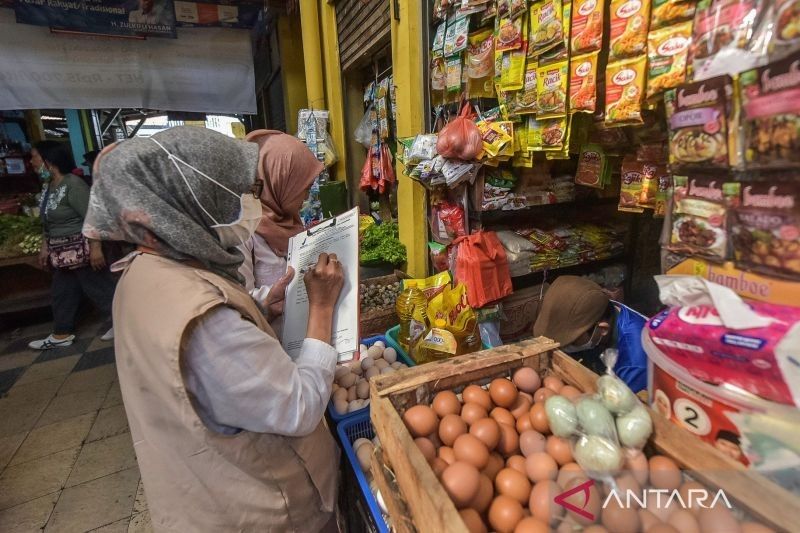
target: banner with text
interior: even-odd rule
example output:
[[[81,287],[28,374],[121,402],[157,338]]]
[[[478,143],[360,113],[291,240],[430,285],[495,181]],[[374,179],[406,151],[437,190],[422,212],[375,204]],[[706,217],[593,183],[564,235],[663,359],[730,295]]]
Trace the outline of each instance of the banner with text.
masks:
[[[176,22],[179,27],[215,27],[252,28],[256,21],[263,4],[244,4],[234,5],[220,0],[213,2],[192,2],[175,0],[174,5]]]

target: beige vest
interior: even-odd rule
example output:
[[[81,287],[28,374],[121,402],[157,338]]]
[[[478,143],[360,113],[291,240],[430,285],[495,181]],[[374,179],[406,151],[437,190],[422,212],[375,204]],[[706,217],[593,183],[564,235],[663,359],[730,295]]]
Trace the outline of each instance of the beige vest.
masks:
[[[233,436],[220,435],[206,428],[197,415],[187,394],[181,372],[182,339],[191,322],[216,306],[225,305],[235,309],[265,332],[273,333],[257,306],[242,288],[213,273],[154,255],[144,254],[135,258],[125,271],[117,287],[113,310],[116,354],[121,389],[154,528],[158,531],[181,533],[216,532],[318,531],[328,522],[335,504],[339,457],[338,448],[322,422],[310,436],[294,438],[243,431]],[[268,366],[270,354],[264,354],[264,364]]]

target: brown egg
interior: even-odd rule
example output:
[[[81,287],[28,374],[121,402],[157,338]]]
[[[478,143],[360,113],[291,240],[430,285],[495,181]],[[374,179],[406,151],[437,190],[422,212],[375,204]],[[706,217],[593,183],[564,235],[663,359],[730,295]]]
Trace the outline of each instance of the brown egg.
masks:
[[[676,509],[669,516],[667,523],[682,533],[701,533],[699,524],[697,518],[689,511],[685,509]]]
[[[569,517],[567,516],[560,522],[556,530],[557,533],[574,533],[583,531],[583,527],[579,525]]]
[[[532,429],[520,434],[520,447],[523,455],[527,457],[534,453],[543,452],[546,448],[546,437],[537,431]]]
[[[489,451],[483,442],[473,435],[467,434],[461,434],[455,441],[453,448],[455,456],[457,461],[462,461],[471,464],[479,470],[485,468],[489,460]]]
[[[483,469],[482,473],[485,474],[493,483],[497,474],[500,470],[504,468],[505,464],[503,459],[500,454],[495,452],[490,454],[489,460],[487,466]]]
[[[649,462],[650,474],[650,481],[654,488],[659,489],[674,490],[679,488],[682,483],[682,475],[676,463],[668,457],[656,455],[650,458]]]
[[[740,525],[729,509],[722,503],[718,502],[713,508],[705,508],[701,509],[698,515],[699,526],[702,533],[741,533]]]
[[[645,533],[649,531],[652,527],[658,524],[661,524],[661,522],[654,514],[649,511],[645,509],[639,509],[638,513],[641,526],[641,531]]]
[[[630,504],[637,509],[641,506],[637,503],[636,498],[642,499],[642,489],[635,477],[629,472],[624,472],[615,478],[616,485],[616,493],[621,500],[625,502],[628,494],[631,494],[635,496],[630,498]],[[606,495],[610,494],[612,488],[610,484],[604,484],[604,492]]]
[[[482,514],[486,512],[494,497],[494,488],[493,481],[489,479],[486,475],[481,474],[480,485],[479,490],[477,494],[470,503],[470,507]]]
[[[550,455],[545,452],[540,452],[529,455],[526,459],[526,470],[529,480],[535,483],[546,480],[555,480],[558,473],[558,467],[555,461]]]
[[[497,449],[503,456],[513,455],[519,451],[519,437],[514,427],[501,423],[499,424],[500,430],[500,438]]]
[[[461,462],[455,462],[449,466],[443,473],[441,477],[441,483],[457,508],[464,508],[471,502],[478,492],[480,484],[480,474],[476,468],[469,464]]]
[[[522,504],[528,503],[530,496],[531,486],[530,482],[526,476],[513,468],[503,468],[497,475],[494,482],[496,491],[500,494],[504,494],[513,498]]]
[[[477,385],[469,385],[462,391],[462,398],[464,403],[476,403],[484,408],[487,412],[491,410],[493,406],[489,393]]]
[[[473,423],[468,432],[482,441],[490,451],[493,451],[498,445],[500,438],[500,429],[497,421],[491,418],[484,418]]]
[[[444,418],[446,415],[451,414],[459,415],[461,410],[461,403],[455,393],[451,391],[441,391],[435,395],[432,403],[432,407],[435,412],[440,418]]]
[[[617,533],[638,533],[640,525],[637,508],[620,506],[619,502],[615,497],[608,500],[606,505],[602,512],[601,522],[608,530]],[[624,498],[622,500],[624,504]]]
[[[528,414],[529,410],[532,405],[532,401],[524,395],[519,394],[513,406],[509,409],[512,415],[517,419],[524,414]]]
[[[646,533],[682,533],[676,529],[672,526],[668,524],[662,523],[658,523],[650,527],[650,529],[646,530]]]
[[[541,379],[538,373],[533,368],[527,367],[522,367],[514,372],[512,380],[519,390],[531,394],[535,393],[541,387]]]
[[[552,435],[547,437],[546,448],[546,452],[552,456],[559,466],[562,466],[573,461],[573,458],[569,442],[565,439]]]
[[[556,394],[551,389],[543,387],[536,391],[534,395],[534,403],[539,403],[544,402],[550,397]]]
[[[522,505],[516,500],[508,496],[502,495],[498,495],[493,501],[490,506],[488,513],[488,518],[490,526],[498,533],[513,533],[515,527],[524,517]]]
[[[435,412],[429,407],[425,405],[417,405],[408,409],[403,416],[403,420],[413,437],[427,437],[436,430],[438,423],[438,419]]]
[[[526,392],[524,392],[520,390],[519,395],[519,397],[527,399],[530,402],[531,406],[534,402],[534,399],[533,394],[530,394]]]
[[[614,532],[609,532],[609,530],[604,527],[600,525],[595,524],[587,527],[582,530],[582,533],[612,533]]]
[[[543,383],[545,387],[551,390],[557,395],[564,386],[563,381],[559,378],[555,376],[546,376]]]
[[[556,481],[560,486],[564,486],[572,479],[576,477],[586,477],[586,474],[583,470],[577,463],[572,462],[564,465],[560,468]]]
[[[527,475],[526,471],[525,462],[525,458],[521,455],[513,455],[506,460],[506,467],[514,469],[518,471],[524,475]]]
[[[550,432],[549,424],[546,413],[544,402],[538,402],[533,405],[530,412],[531,421],[534,429],[543,434],[549,434]]]
[[[474,509],[470,508],[466,508],[459,511],[460,516],[463,521],[466,528],[469,533],[486,533],[487,530],[478,512]]]
[[[704,486],[698,482],[694,481],[687,481],[680,486],[678,490],[681,499],[685,504],[690,512],[692,512],[696,517],[701,509],[697,502],[698,497],[696,495],[701,493],[690,493],[690,491],[695,490],[705,491],[706,490]]]
[[[445,469],[449,466],[444,460],[439,457],[437,457],[430,461],[430,465],[436,476],[440,478]]]
[[[625,461],[624,470],[631,472],[640,486],[644,486],[648,483],[649,477],[649,464],[647,458],[640,450],[630,449],[624,449]]]
[[[600,517],[602,502],[599,493],[597,485],[592,485],[588,487],[588,499],[585,491],[580,491],[573,494],[566,498],[565,501],[570,503],[576,507],[581,508],[594,517],[594,521],[571,510],[567,509],[567,515],[578,524],[586,526],[597,521]],[[574,478],[568,482],[564,489],[565,492],[574,488],[587,482],[589,478]]]
[[[567,398],[571,401],[573,401],[579,397],[583,394],[580,390],[570,385],[566,385],[559,390],[559,394]]]
[[[499,423],[506,424],[510,426],[514,427],[516,423],[515,417],[506,409],[502,407],[495,407],[490,413],[490,417],[494,419]]]
[[[441,446],[438,451],[438,457],[445,461],[448,465],[452,465],[456,460],[454,452],[452,448],[445,446]]]
[[[515,427],[518,433],[520,434],[533,428],[532,423],[530,416],[528,411],[517,418],[516,421]]]
[[[503,378],[496,378],[490,383],[489,390],[490,398],[498,407],[509,408],[513,406],[518,396],[518,389],[510,380]]]
[[[514,533],[549,533],[550,529],[548,525],[536,518],[532,517],[527,517],[520,521],[514,530]]]
[[[763,525],[755,522],[744,522],[740,524],[741,533],[775,533],[774,530]]]
[[[427,461],[429,462],[436,457],[436,450],[433,444],[429,439],[424,437],[420,437],[415,439],[415,443],[420,450]]]
[[[564,515],[566,509],[554,501],[555,497],[562,492],[561,486],[551,480],[544,480],[534,484],[529,501],[529,507],[533,516],[548,524],[552,524]]]
[[[469,425],[471,425],[477,421],[488,417],[488,413],[486,409],[479,404],[470,402],[463,405],[461,413],[461,418]]]
[[[452,446],[456,439],[467,432],[467,423],[459,415],[453,414],[446,414],[439,424],[438,435],[443,445],[448,446]]]

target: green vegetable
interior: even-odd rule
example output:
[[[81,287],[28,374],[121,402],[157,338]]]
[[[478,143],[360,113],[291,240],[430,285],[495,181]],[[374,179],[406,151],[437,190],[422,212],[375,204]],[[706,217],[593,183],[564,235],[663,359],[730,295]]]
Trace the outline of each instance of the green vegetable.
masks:
[[[388,263],[392,265],[398,265],[405,262],[407,258],[405,246],[399,240],[399,230],[397,224],[393,222],[386,222],[381,224],[370,226],[364,233],[360,249],[360,264],[366,266],[379,263]]]
[[[34,250],[34,243],[30,240],[35,236],[41,237],[42,231],[40,219],[36,217],[9,215],[7,214],[0,214],[0,258],[4,258],[15,257],[32,253],[38,253],[38,248]],[[23,242],[26,242],[26,246],[22,246]]]

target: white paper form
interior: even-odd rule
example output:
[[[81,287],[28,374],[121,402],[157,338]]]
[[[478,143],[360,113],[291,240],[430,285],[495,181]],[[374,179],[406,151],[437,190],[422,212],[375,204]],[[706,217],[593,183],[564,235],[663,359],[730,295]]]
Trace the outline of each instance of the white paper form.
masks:
[[[334,312],[333,332],[331,344],[339,354],[339,361],[352,359],[359,346],[358,331],[359,309],[358,288],[359,262],[358,239],[358,209],[355,208],[337,217],[323,221],[314,227],[300,233],[289,240],[287,259],[288,265],[293,267],[296,274],[287,288],[282,339],[284,349],[292,359],[298,355],[306,336],[308,316],[308,300],[303,278],[306,271],[315,265],[321,253],[335,253],[342,266],[344,273],[344,285]]]

